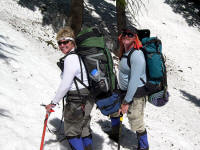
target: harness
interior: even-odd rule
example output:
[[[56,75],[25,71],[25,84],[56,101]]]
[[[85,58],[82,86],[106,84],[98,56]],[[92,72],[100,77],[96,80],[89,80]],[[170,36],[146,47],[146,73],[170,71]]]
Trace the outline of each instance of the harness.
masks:
[[[86,89],[90,88],[86,85],[85,84],[83,81],[83,72],[81,60],[80,56],[74,51],[73,51],[71,52],[70,52],[63,57],[59,59],[59,62],[57,62],[57,66],[59,67],[62,72],[63,72],[64,68],[64,59],[68,56],[72,54],[76,54],[78,56],[81,70],[81,79],[80,79],[75,76],[73,80],[76,87],[76,91],[78,92],[72,92],[68,91],[66,95],[64,96],[63,101],[66,97],[66,100],[67,100],[67,97],[79,97],[79,100],[77,100],[67,101],[68,102],[82,103],[82,105],[85,105],[86,104],[86,100],[89,96],[90,95],[85,95],[81,94],[80,90],[78,86],[78,83],[77,82],[81,83]]]

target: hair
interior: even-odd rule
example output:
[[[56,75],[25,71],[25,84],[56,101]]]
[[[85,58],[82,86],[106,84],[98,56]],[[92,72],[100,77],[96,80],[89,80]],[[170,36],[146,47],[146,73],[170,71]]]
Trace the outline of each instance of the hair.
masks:
[[[119,46],[119,58],[120,60],[123,55],[125,51],[125,48],[122,42],[122,34],[120,34],[119,38],[118,36]]]
[[[56,40],[58,41],[63,38],[70,37],[74,39],[75,39],[75,35],[74,32],[70,26],[67,26],[59,30],[59,32],[57,34]]]
[[[142,46],[142,44],[138,37],[137,33],[137,29],[133,27],[128,27],[124,29],[123,28],[122,32],[129,32],[133,33],[135,37],[135,42],[134,40],[135,45],[134,43],[134,49],[140,49]],[[122,42],[122,37],[123,39],[122,34],[120,34],[118,38],[120,48],[119,49],[119,58],[120,60],[123,55],[125,51],[125,48]]]

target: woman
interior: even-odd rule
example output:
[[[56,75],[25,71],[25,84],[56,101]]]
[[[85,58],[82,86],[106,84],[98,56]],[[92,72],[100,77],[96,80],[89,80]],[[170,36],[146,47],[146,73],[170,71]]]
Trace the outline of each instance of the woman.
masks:
[[[60,30],[57,35],[57,40],[59,48],[65,56],[60,59],[59,67],[61,68],[62,72],[61,77],[62,79],[58,89],[54,98],[49,105],[46,106],[46,109],[49,113],[53,107],[54,108],[66,94],[66,104],[64,110],[64,132],[73,150],[92,150],[92,139],[90,127],[90,122],[91,118],[90,115],[93,105],[93,100],[89,96],[89,91],[80,83],[74,78],[79,78],[88,87],[88,81],[86,71],[83,63],[79,57],[75,53],[76,46],[74,32],[70,27],[66,27]]]
[[[138,150],[148,150],[149,148],[146,129],[145,130],[144,117],[144,110],[146,102],[145,95],[146,97],[146,91],[144,86],[144,82],[146,82],[146,64],[143,52],[141,51],[142,45],[137,35],[137,31],[134,27],[129,27],[125,28],[122,33],[119,37],[120,47],[120,53],[119,74],[119,84],[120,88],[125,95],[125,96],[120,109],[119,112],[123,114],[127,113],[127,114],[132,131],[136,131],[138,142]],[[130,56],[130,68],[127,63],[127,59],[128,55],[131,51],[133,51],[131,55]]]

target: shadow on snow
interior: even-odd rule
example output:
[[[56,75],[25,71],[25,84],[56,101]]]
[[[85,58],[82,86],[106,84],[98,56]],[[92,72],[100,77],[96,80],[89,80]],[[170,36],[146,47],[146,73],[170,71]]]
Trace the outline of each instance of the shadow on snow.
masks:
[[[190,94],[190,93],[185,92],[187,91],[180,90],[180,91],[186,100],[191,102],[195,104],[196,106],[200,107],[200,99],[199,99],[195,96]]]
[[[5,109],[0,108],[0,116],[3,117],[12,118],[9,111]]]
[[[43,16],[42,24],[43,26],[48,25],[52,25],[53,28],[56,33],[59,29],[60,28],[64,26],[62,25],[65,25],[67,21],[67,16],[69,13],[69,4],[70,6],[69,0],[33,0],[19,0],[18,4],[19,4],[23,7],[25,7],[33,11],[36,11],[38,8],[41,12],[41,13]]]
[[[191,26],[198,27],[200,30],[200,1],[198,0],[165,0],[165,3],[169,4],[172,8],[175,13],[178,13],[182,15],[185,19],[189,26]]]
[[[64,122],[57,118],[55,118],[51,120],[50,119],[49,124],[53,127],[48,127],[49,131],[50,132],[56,136],[56,139],[50,139],[46,141],[45,140],[45,145],[48,145],[52,147],[54,146],[58,146],[58,145],[60,146],[60,150],[71,150],[70,146],[64,134]],[[93,149],[98,150],[102,150],[102,145],[104,141],[104,140],[101,136],[97,134],[92,132],[93,142]]]
[[[12,55],[16,56],[16,54],[11,51],[17,51],[22,48],[20,48],[14,45],[10,44],[9,45],[9,41],[8,43],[9,38],[2,35],[0,35],[0,59],[2,59],[7,63],[5,64],[9,64],[9,61],[12,60],[16,61],[16,58],[15,60],[13,56],[12,58]]]
[[[109,44],[109,49],[115,50],[116,48],[117,34],[117,20],[116,9],[115,5],[114,5],[103,0],[88,0],[88,1],[87,5],[84,1],[83,25],[83,26],[92,27],[98,27],[106,37],[106,43]],[[19,4],[23,7],[25,7],[33,11],[40,10],[43,17],[42,24],[43,26],[47,25],[51,25],[56,33],[59,29],[63,27],[67,24],[70,8],[70,0],[61,0],[57,1],[53,0],[39,0],[41,1],[36,0],[32,1],[33,0],[19,0],[18,4]],[[127,24],[130,24],[128,20]]]
[[[120,140],[120,145],[125,148],[131,149],[132,150],[136,150],[137,148],[137,141],[136,134],[129,129],[123,125],[122,126],[122,134]],[[99,124],[104,132],[105,131],[111,130],[111,122],[107,120],[100,120],[96,123],[100,123]],[[111,139],[110,142],[107,144],[113,145],[113,141]],[[116,146],[115,149],[117,148]]]

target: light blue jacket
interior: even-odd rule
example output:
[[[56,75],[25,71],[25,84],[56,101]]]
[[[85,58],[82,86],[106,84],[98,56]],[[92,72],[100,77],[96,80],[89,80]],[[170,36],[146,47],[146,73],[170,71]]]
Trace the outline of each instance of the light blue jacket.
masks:
[[[140,50],[136,50],[131,54],[130,63],[131,67],[130,69],[127,63],[127,58],[122,57],[119,64],[119,85],[121,90],[127,90],[126,96],[125,96],[124,100],[129,103],[130,102],[132,101],[138,87],[140,87],[144,86],[143,82],[139,79],[142,78],[146,83],[146,64],[143,52]],[[128,52],[124,53],[127,57],[130,51],[130,49]]]

